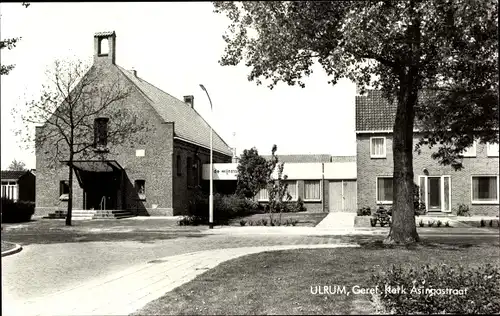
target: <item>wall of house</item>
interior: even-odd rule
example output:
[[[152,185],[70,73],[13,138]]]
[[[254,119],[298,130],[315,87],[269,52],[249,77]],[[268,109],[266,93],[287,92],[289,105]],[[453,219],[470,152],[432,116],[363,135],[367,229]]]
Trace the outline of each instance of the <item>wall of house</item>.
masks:
[[[210,150],[181,140],[175,139],[174,144],[172,169],[174,170],[173,175],[173,201],[174,215],[184,215],[189,213],[190,201],[194,201],[195,194],[198,186],[201,186],[203,191],[208,192],[208,187],[202,180],[202,168],[203,164],[210,163]],[[232,159],[230,155],[225,155],[213,150],[213,159],[214,163],[229,163]],[[188,181],[188,158],[191,158],[191,170],[190,175],[191,177]],[[180,169],[177,168],[177,162],[178,156],[180,159]]]
[[[36,178],[31,172],[27,172],[18,180],[19,192],[18,199],[22,201],[35,201],[35,184]]]
[[[123,104],[115,104],[134,113],[141,119],[147,122],[148,130],[137,133],[135,139],[128,139],[121,145],[108,144],[110,152],[102,157],[108,160],[115,160],[121,165],[125,172],[125,184],[121,193],[125,196],[125,205],[121,205],[121,198],[116,199],[121,209],[128,209],[146,215],[173,215],[172,188],[172,168],[173,136],[174,124],[164,122],[143,96],[141,92],[129,81],[117,67],[111,64],[102,64],[102,75],[99,82],[107,82],[118,79],[123,88],[130,88],[130,95]],[[58,162],[50,166],[51,158],[54,149],[50,148],[50,144],[46,144],[44,148],[36,148],[37,161],[36,194],[37,195],[35,215],[45,215],[56,210],[65,210],[68,202],[59,200],[59,181],[68,179],[68,167]],[[83,209],[83,191],[80,187],[75,176],[73,176],[73,209]],[[146,200],[138,201],[133,182],[138,179],[145,180],[146,192]],[[136,150],[144,150],[144,156],[137,156]],[[76,160],[89,158],[75,157]],[[110,126],[114,123],[110,121]]]
[[[461,204],[469,205],[472,215],[498,215],[498,204],[472,204],[471,195],[471,177],[474,175],[499,175],[499,157],[488,157],[486,144],[478,144],[476,148],[476,157],[465,157],[463,160],[464,169],[460,171],[456,171],[450,166],[443,166],[431,158],[431,154],[435,149],[423,148],[419,156],[415,151],[413,155],[414,175],[414,180],[418,185],[418,176],[424,175],[423,169],[426,168],[429,176],[434,176],[449,175],[451,178],[451,201],[452,213],[456,213],[455,209]],[[357,134],[357,179],[358,207],[370,206],[372,208],[376,207],[376,180],[378,176],[393,176],[393,168],[392,137],[386,133],[375,133],[371,134]],[[370,137],[386,136],[386,158],[370,158]],[[418,137],[414,137],[414,144],[418,142]]]

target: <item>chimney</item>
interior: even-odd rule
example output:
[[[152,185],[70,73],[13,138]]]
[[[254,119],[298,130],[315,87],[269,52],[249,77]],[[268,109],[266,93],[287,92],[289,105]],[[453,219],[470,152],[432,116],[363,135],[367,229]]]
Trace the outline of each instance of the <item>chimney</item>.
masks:
[[[134,68],[132,68],[131,71],[135,78],[136,76],[137,78],[137,70]]]
[[[116,35],[114,31],[110,32],[99,32],[94,34],[94,63],[108,63],[115,64],[116,42]]]
[[[193,95],[190,95],[182,97],[184,98],[184,102],[188,104],[192,108],[194,108],[194,97]]]

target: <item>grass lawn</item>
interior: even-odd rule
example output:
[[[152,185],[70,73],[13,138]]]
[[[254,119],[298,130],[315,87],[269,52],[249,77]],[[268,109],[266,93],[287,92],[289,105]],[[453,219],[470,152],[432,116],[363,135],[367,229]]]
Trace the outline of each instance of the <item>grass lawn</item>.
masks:
[[[133,315],[198,314],[356,314],[372,314],[376,312],[368,294],[349,294],[323,295],[311,293],[311,286],[345,286],[347,291],[351,291],[353,286],[372,287],[370,276],[380,270],[384,270],[391,264],[418,267],[425,264],[438,264],[443,263],[454,265],[459,263],[469,266],[490,262],[498,265],[500,252],[498,240],[488,241],[471,238],[441,240],[437,237],[429,237],[419,245],[405,248],[390,248],[383,246],[380,239],[374,242],[374,238],[365,241],[360,248],[316,249],[307,249],[261,253],[247,256],[226,262],[148,304]]]
[[[314,227],[325,218],[329,214],[325,212],[319,213],[296,212],[294,213],[282,213],[282,224],[288,219],[294,219],[298,220],[297,226]],[[252,215],[241,218],[230,220],[230,226],[240,226],[240,220],[246,220],[247,222],[246,227],[249,221],[257,221],[261,219],[266,219],[269,225],[269,214],[254,214]],[[273,214],[273,218],[278,218],[280,214]]]

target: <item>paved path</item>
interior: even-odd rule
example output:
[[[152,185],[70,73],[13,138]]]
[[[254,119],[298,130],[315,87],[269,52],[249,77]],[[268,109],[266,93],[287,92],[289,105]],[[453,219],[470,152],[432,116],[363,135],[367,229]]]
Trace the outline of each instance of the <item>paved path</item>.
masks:
[[[246,255],[266,251],[306,248],[322,248],[357,247],[353,244],[324,244],[320,245],[288,245],[249,247],[208,250],[157,259],[144,264],[138,265],[93,282],[89,282],[70,289],[37,299],[21,302],[3,302],[3,315],[126,315],[132,313],[141,308],[149,302],[158,298],[179,286],[193,279],[198,275],[216,266],[222,262]]]
[[[354,219],[357,213],[339,212],[330,212],[322,221],[315,226],[317,228],[346,229],[354,229]]]

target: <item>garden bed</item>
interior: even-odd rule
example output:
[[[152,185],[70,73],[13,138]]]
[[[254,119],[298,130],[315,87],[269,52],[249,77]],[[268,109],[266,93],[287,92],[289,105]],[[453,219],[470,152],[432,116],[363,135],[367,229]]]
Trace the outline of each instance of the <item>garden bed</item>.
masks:
[[[292,213],[282,213],[282,223],[284,224],[287,220],[290,221],[294,220],[297,221],[295,226],[304,227],[314,227],[326,217],[329,214],[325,212],[318,213],[298,212]],[[231,226],[241,226],[240,222],[245,220],[245,226],[249,226],[250,222],[256,223],[262,220],[267,220],[269,227],[269,214],[262,213],[260,214],[255,214],[248,216],[231,220],[229,224]],[[280,214],[273,214],[273,218],[278,219]]]

